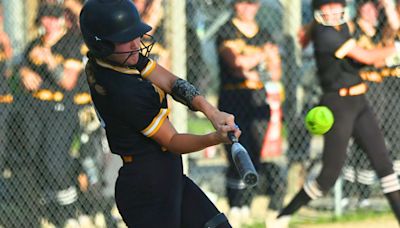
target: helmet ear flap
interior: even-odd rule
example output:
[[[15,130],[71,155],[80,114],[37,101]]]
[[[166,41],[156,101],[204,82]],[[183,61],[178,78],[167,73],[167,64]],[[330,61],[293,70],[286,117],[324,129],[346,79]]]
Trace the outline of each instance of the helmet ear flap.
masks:
[[[110,55],[114,52],[115,46],[111,41],[103,40],[101,40],[96,37],[96,39],[94,43],[93,41],[90,49],[95,56],[101,57],[105,57]]]
[[[115,48],[115,46],[113,42],[106,40],[102,39],[95,35],[84,29],[82,29],[82,34],[85,41],[90,51],[94,56],[102,58],[110,55],[114,52]]]

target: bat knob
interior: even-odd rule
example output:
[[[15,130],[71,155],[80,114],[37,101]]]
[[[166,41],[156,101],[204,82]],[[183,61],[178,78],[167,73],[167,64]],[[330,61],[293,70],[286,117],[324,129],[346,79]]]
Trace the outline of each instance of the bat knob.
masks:
[[[238,140],[234,134],[233,130],[232,132],[231,130],[229,133],[228,131],[228,136],[232,143],[237,143],[238,141]]]
[[[258,175],[257,173],[249,172],[244,175],[243,180],[246,185],[250,187],[252,187],[258,184]]]

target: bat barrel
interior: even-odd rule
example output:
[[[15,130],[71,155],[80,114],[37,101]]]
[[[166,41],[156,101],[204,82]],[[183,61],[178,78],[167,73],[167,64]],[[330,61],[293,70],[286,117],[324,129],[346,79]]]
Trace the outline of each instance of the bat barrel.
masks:
[[[232,153],[232,157],[238,172],[240,175],[242,179],[247,186],[253,186],[257,184],[258,182],[258,175],[248,153],[244,147],[239,143],[238,144],[237,142],[232,144],[231,153]]]

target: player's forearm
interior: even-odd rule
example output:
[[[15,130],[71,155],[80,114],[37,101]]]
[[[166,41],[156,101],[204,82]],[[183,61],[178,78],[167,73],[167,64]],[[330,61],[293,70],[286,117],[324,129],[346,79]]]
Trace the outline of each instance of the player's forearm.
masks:
[[[204,135],[182,134],[177,134],[172,137],[167,147],[168,151],[179,154],[182,154],[194,152],[204,149],[207,147],[215,145],[221,143],[221,141],[218,137],[216,133],[211,133],[209,134]]]
[[[244,70],[248,70],[252,69],[263,61],[265,61],[266,57],[263,53],[259,52],[261,53],[257,53],[250,55],[241,55],[237,57],[235,63],[237,67],[239,67]]]
[[[64,68],[62,77],[60,78],[59,85],[63,88],[68,91],[70,91],[76,86],[80,72],[80,69],[72,69]]]
[[[210,120],[214,118],[217,114],[219,111],[219,110],[205,99],[206,98],[201,95],[197,95],[199,96],[195,96],[192,101],[192,106],[197,110],[201,112]]]
[[[374,65],[376,66],[378,62],[384,62],[386,58],[393,54],[397,50],[393,47],[395,46],[387,46],[385,47],[380,48],[377,50],[369,50],[368,56],[370,61],[369,63],[370,65]]]
[[[347,54],[349,57],[361,63],[369,65],[374,65],[378,62],[386,60],[385,59],[396,51],[394,45],[389,45],[391,46],[380,47],[382,48],[377,48],[369,50],[364,49],[357,46]]]
[[[203,96],[198,93],[197,89],[188,83],[182,83],[183,81],[173,74],[161,66],[157,64],[154,70],[149,73],[145,78],[149,80],[167,93],[172,95],[174,99],[179,98],[178,101],[184,104],[192,109],[204,113],[207,118],[212,122],[213,126],[217,129],[218,122],[230,123],[226,118],[232,118],[232,123],[234,118],[227,115],[223,115],[220,111],[206,100]]]
[[[246,71],[251,69],[258,65],[261,61],[264,61],[266,57],[264,53],[260,52],[257,52],[252,54],[244,55],[236,52],[230,49],[226,49],[220,53],[221,56],[226,64],[231,68],[237,70],[241,70]]]
[[[383,1],[384,10],[388,21],[388,26],[389,24],[390,28],[397,31],[400,27],[400,20],[399,15],[396,10],[396,6],[393,0],[385,0],[387,1]]]

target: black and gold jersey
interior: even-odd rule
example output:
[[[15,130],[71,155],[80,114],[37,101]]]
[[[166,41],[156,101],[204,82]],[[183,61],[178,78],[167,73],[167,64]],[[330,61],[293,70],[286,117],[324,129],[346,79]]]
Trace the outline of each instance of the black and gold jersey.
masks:
[[[86,67],[87,80],[89,85],[92,98],[101,123],[105,129],[110,148],[113,153],[121,155],[129,155],[147,153],[151,151],[161,151],[161,146],[149,138],[156,133],[161,125],[167,117],[169,112],[165,95],[163,91],[147,80],[143,80],[139,70],[115,66],[100,60],[91,57]]]
[[[314,46],[314,51],[317,67],[317,73],[321,86],[324,91],[336,91],[341,88],[353,86],[362,82],[359,72],[361,65],[351,59],[346,57],[347,53],[356,45],[356,40],[351,35],[348,24],[344,24],[338,27],[324,26],[320,24],[317,24],[313,27],[311,35]]]
[[[42,80],[41,89],[53,89],[62,90],[54,80],[52,76],[51,77],[52,72],[48,69],[48,65],[40,57],[41,53],[46,44],[43,41],[43,37],[38,37],[29,43],[24,53],[21,65],[29,68],[41,76]],[[80,52],[80,47],[78,41],[78,35],[68,32],[59,38],[60,39],[54,44],[50,46],[51,52],[55,57],[57,64],[63,64],[63,66],[70,64],[82,64],[82,56]]]
[[[367,81],[378,82],[382,82],[383,78],[388,77],[400,77],[400,68],[398,64],[400,55],[396,55],[392,56],[392,61],[395,60],[393,65],[389,66],[381,67],[377,68],[373,66],[364,66],[360,71],[360,75],[363,79]],[[371,49],[377,47],[385,46],[385,42],[388,39],[384,36],[385,34],[378,33],[381,32],[378,27],[377,31],[373,34],[367,34],[357,22],[355,28],[354,36],[357,42],[357,45],[363,48],[367,49]],[[399,37],[399,34],[396,35]]]
[[[363,48],[368,49],[372,49],[380,45],[381,38],[380,34],[376,31],[375,33],[371,34],[366,33],[362,28],[359,23],[355,23],[355,26],[353,36],[357,43],[357,45]]]
[[[241,54],[250,54],[259,52],[263,45],[264,45],[268,42],[272,42],[270,35],[266,29],[259,28],[259,31],[251,37],[247,36],[241,32],[235,24],[235,19],[232,19],[220,28],[217,37],[217,47],[219,52],[223,51],[224,48],[232,48],[236,50]],[[219,56],[220,76],[222,86],[225,84],[230,84],[241,83],[246,80],[243,78],[233,76],[237,74],[234,69],[231,67]]]

